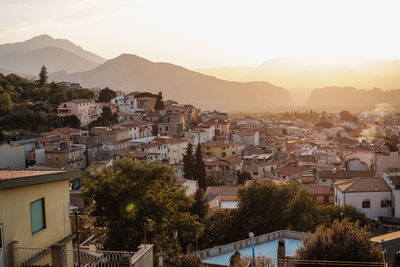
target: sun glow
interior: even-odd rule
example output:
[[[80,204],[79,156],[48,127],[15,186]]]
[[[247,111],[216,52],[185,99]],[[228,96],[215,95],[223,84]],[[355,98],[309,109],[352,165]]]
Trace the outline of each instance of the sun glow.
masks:
[[[348,1],[342,0],[292,0],[266,1],[210,0],[198,1],[176,0],[165,1],[147,0],[70,0],[66,1],[56,0],[3,0],[0,4],[0,43],[20,41],[45,33],[57,38],[67,38],[104,57],[111,58],[123,53],[132,53],[157,61],[167,61],[193,68],[200,68],[225,65],[257,65],[270,58],[297,56],[325,63],[339,63],[349,57],[356,57],[388,59],[400,57],[400,35],[398,35],[400,2],[395,0],[383,1],[357,0]]]

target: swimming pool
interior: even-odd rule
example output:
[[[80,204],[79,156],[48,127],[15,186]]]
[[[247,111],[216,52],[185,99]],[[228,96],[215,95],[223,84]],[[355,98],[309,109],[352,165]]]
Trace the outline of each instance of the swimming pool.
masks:
[[[255,253],[256,257],[259,256],[265,256],[272,259],[277,259],[277,253],[278,243],[279,239],[277,239],[272,241],[261,244],[255,246]],[[295,255],[296,251],[302,244],[301,240],[282,238],[285,242],[285,255]],[[233,255],[234,251],[232,252],[213,257],[203,259],[202,261],[206,263],[220,264],[229,266],[229,258]],[[251,247],[250,247],[239,250],[242,256],[252,256],[252,251]]]

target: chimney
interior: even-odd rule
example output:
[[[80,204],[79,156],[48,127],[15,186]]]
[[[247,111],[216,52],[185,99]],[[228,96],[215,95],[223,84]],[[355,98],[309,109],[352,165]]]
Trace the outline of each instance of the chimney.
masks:
[[[285,263],[281,260],[284,260],[285,258],[285,241],[282,239],[281,238],[278,242],[278,249],[277,253],[278,263],[278,267],[283,267]]]

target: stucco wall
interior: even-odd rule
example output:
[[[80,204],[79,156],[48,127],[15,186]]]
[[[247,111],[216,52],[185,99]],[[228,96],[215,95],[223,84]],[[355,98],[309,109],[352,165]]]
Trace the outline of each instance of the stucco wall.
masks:
[[[4,168],[17,169],[25,168],[25,149],[24,145],[19,145],[11,146],[8,144],[2,144],[4,145],[0,145],[0,168]]]
[[[55,182],[9,189],[0,191],[0,221],[3,225],[4,239],[4,243],[7,256],[7,247],[10,242],[15,241],[19,241],[18,246],[30,248],[46,248],[63,239],[71,234],[71,225],[69,215],[69,180],[65,180]],[[30,207],[30,203],[42,198],[45,198],[45,208],[46,228],[32,235],[31,228]]]

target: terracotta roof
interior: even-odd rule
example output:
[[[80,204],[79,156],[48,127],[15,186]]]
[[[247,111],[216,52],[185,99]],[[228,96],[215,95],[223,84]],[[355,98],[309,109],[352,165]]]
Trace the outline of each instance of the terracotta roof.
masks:
[[[325,178],[332,179],[348,179],[356,177],[360,177],[362,176],[364,177],[369,176],[371,177],[376,175],[375,171],[356,171],[338,170],[325,170],[318,172],[318,177],[321,179],[327,179]]]
[[[51,174],[58,173],[62,173],[66,171],[52,170],[34,170],[24,169],[22,170],[0,170],[0,180],[12,179],[26,177],[37,176]]]
[[[208,186],[205,193],[206,197],[208,195],[214,194],[212,195],[232,196],[237,196],[237,192],[239,188],[240,187],[234,186]]]
[[[245,184],[246,186],[250,185],[255,182],[261,182],[259,183],[267,182],[271,182],[275,184],[276,185],[284,185],[288,183],[284,181],[281,181],[270,178],[259,178],[261,179],[257,179],[247,180]]]
[[[51,142],[55,142],[63,140],[60,136],[56,135],[49,135],[51,136],[38,137],[36,140],[41,143]]]
[[[225,161],[219,160],[207,160],[203,162],[206,164],[204,165],[209,166],[229,166],[230,164],[230,163]]]
[[[277,170],[277,174],[278,173],[286,175],[292,175],[298,173],[304,172],[308,170],[312,170],[308,167],[304,166],[286,166],[288,167],[284,167]]]
[[[58,131],[64,134],[80,134],[82,131],[79,129],[67,127],[62,127],[64,128],[57,128],[52,131]]]
[[[384,180],[382,177],[358,177],[348,180],[335,183],[335,187],[336,187],[342,192],[348,193],[349,192],[364,192],[391,191],[390,187],[389,186]]]
[[[138,127],[147,125],[151,124],[151,122],[145,121],[132,121],[128,123],[124,123],[118,124],[118,126],[128,128]]]
[[[252,171],[250,172],[254,171],[258,171],[260,167],[261,166],[255,165],[245,165],[247,166],[243,166],[242,169],[244,171]]]
[[[207,142],[201,143],[201,147],[218,147],[229,146],[234,145],[239,143],[233,142],[223,142],[213,141],[209,141]]]
[[[243,160],[238,156],[227,156],[229,157],[225,157],[221,158],[221,160],[226,161],[232,164],[238,164]]]
[[[329,185],[318,185],[315,184],[311,185],[302,185],[307,191],[314,195],[333,195],[334,193],[334,192],[333,188]]]

